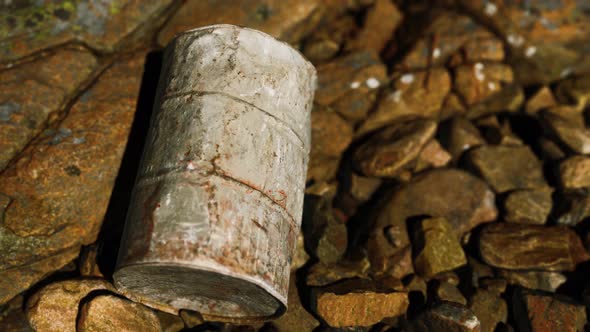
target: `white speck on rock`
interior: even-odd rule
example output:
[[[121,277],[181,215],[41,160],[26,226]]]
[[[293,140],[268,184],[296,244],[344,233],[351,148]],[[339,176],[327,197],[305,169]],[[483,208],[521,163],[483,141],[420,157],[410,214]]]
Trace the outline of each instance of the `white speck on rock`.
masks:
[[[514,34],[510,34],[507,38],[507,42],[511,45],[516,47],[520,47],[524,43],[524,39],[522,36]]]
[[[493,82],[489,82],[488,84],[488,88],[493,91],[494,90],[496,90],[496,84]]]
[[[485,4],[484,11],[486,15],[491,16],[495,15],[497,12],[497,6],[493,3],[489,2]]]
[[[527,57],[531,57],[535,54],[537,49],[536,48],[535,46],[530,46],[526,48],[525,52],[525,56]]]
[[[360,87],[360,82],[356,81],[355,81],[351,83],[350,86],[351,89],[356,89]]]
[[[399,90],[397,90],[395,91],[389,95],[389,98],[393,99],[393,101],[397,103],[401,101],[401,96],[402,92]]]
[[[485,74],[483,73],[484,65],[481,63],[479,62],[475,64],[474,67],[475,76],[478,81],[483,81],[485,78]]]
[[[435,59],[440,57],[441,53],[441,52],[440,48],[436,48],[433,50],[433,54],[432,55],[434,59],[435,57]]]
[[[411,84],[414,80],[414,75],[412,74],[405,74],[401,76],[400,81],[404,84]]]
[[[480,323],[479,319],[475,316],[471,316],[466,320],[464,324],[468,329],[472,329],[480,325]]]
[[[572,72],[571,68],[565,68],[561,71],[560,76],[562,78],[564,78],[570,75]]]
[[[380,83],[376,78],[372,77],[371,77],[366,80],[366,84],[369,88],[374,89],[379,87],[380,85]]]

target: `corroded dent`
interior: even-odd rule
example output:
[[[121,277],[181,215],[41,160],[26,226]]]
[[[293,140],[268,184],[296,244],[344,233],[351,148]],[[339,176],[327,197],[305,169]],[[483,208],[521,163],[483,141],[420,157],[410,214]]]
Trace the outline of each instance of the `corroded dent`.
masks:
[[[225,320],[271,318],[281,314],[286,307],[291,257],[301,221],[306,171],[310,146],[310,114],[316,78],[314,67],[288,45],[258,31],[227,25],[219,25],[189,31],[180,35],[168,45],[153,116],[127,220],[115,278],[116,286],[134,299],[170,312],[186,309],[198,311],[206,317]]]

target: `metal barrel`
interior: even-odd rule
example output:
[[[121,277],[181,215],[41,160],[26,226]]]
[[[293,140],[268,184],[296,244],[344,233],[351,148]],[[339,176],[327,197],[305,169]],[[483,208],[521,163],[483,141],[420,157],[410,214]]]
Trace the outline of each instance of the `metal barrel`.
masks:
[[[196,310],[207,319],[227,321],[267,319],[279,316],[286,309],[291,259],[301,221],[306,173],[310,147],[310,115],[316,81],[315,69],[301,54],[287,44],[259,31],[228,25],[216,25],[188,31],[179,35],[167,46],[149,131],[130,205],[114,278],[116,287],[127,296],[158,309],[174,313],[181,309]]]

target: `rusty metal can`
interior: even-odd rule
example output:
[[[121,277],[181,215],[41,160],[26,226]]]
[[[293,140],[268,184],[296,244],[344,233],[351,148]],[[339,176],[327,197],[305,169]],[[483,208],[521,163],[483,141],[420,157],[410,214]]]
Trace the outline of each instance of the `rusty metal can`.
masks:
[[[182,308],[197,311],[207,319],[221,320],[250,319],[266,319],[276,317],[286,309],[290,263],[301,221],[306,172],[310,146],[310,115],[316,79],[315,68],[289,45],[259,31],[228,25],[216,25],[188,31],[177,36],[167,47],[149,131],[130,205],[114,277],[116,288],[131,298],[162,310],[175,313]]]

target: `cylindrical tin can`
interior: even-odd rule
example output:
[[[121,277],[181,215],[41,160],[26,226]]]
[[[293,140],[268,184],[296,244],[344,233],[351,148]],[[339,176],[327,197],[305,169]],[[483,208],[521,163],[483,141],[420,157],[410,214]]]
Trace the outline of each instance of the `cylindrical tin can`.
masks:
[[[185,32],[177,36],[167,47],[150,127],[127,218],[114,279],[118,289],[131,298],[169,312],[188,309],[200,312],[205,318],[222,320],[274,318],[286,309],[290,263],[301,221],[306,172],[310,146],[310,115],[316,79],[315,68],[289,45],[259,31],[228,25],[215,25]]]

